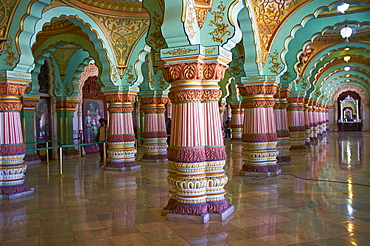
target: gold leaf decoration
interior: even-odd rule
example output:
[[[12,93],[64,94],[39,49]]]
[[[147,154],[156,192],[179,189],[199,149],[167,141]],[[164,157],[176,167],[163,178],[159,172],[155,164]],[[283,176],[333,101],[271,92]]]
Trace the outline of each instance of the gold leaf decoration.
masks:
[[[126,74],[127,78],[126,81],[130,84],[132,85],[134,83],[135,79],[135,75],[133,74],[133,70],[132,65],[130,65],[127,67]]]
[[[164,39],[161,33],[161,29],[160,29],[163,22],[162,18],[160,18],[160,15],[155,12],[152,18],[152,19],[154,30],[154,31],[149,34],[148,44],[150,44],[152,48],[153,48],[156,50],[166,47],[166,44]]]
[[[223,1],[222,0],[220,4],[218,7],[219,11],[214,11],[210,13],[214,16],[214,18],[210,23],[209,25],[211,26],[215,26],[216,27],[212,32],[208,33],[213,36],[213,40],[216,42],[224,43],[223,42],[223,37],[228,34],[231,34],[231,31],[226,29],[230,26],[227,24],[223,23],[224,19],[224,13],[226,9],[226,7],[223,3]]]
[[[150,21],[147,19],[131,19],[117,18],[102,16],[95,15],[96,17],[103,26],[103,30],[104,28],[108,34],[111,43],[117,60],[117,67],[125,67],[131,51],[133,46],[135,45],[138,40],[148,29]]]
[[[5,58],[5,61],[7,65],[13,67],[14,63],[17,59],[15,56],[15,52],[12,51],[12,46],[13,40],[11,36],[9,36],[8,42],[5,43],[5,47],[6,47],[4,51],[7,56],[7,58]]]
[[[272,73],[278,74],[279,72],[282,68],[281,64],[278,61],[278,56],[279,54],[277,50],[270,56],[271,58],[272,59],[268,62],[273,65],[272,66],[268,68],[270,69]]]

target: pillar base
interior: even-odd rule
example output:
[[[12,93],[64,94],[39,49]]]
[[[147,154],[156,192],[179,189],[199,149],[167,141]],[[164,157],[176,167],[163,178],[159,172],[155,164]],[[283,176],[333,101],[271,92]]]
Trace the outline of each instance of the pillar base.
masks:
[[[302,150],[306,149],[306,146],[304,145],[300,145],[298,146],[291,146],[290,150]]]
[[[234,213],[234,207],[233,205],[229,205],[229,207],[223,211],[219,213],[209,213],[210,219],[210,221],[223,221],[227,218],[232,214]]]
[[[292,160],[290,156],[281,156],[279,157],[278,155],[277,160],[277,164],[281,165],[282,164],[286,163],[286,164],[291,162],[291,160]]]
[[[41,162],[41,160],[38,154],[34,153],[32,154],[26,154],[24,160],[27,165],[36,164],[42,163]]]
[[[168,162],[168,161],[167,157],[166,159],[142,159],[144,158],[140,159],[140,161],[145,162],[156,162],[157,163]]]
[[[0,195],[0,200],[4,199],[9,200],[17,199],[18,198],[28,196],[34,194],[34,188],[30,188],[29,190],[20,192],[18,193]]]
[[[264,177],[277,176],[281,174],[281,170],[280,169],[274,172],[252,172],[240,171],[238,174],[238,175],[250,177]]]
[[[111,167],[107,166],[103,168],[107,171],[128,171],[135,170],[141,168],[141,165],[135,165],[135,166],[119,167]]]
[[[187,222],[198,223],[202,224],[206,223],[210,220],[210,216],[209,213],[207,213],[203,215],[188,215],[172,213],[168,213],[166,217],[168,221],[174,221]]]

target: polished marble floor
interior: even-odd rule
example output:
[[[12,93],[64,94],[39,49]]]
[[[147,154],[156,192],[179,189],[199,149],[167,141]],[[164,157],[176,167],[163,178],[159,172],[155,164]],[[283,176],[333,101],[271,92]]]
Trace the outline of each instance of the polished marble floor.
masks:
[[[99,167],[97,154],[88,155],[84,160],[70,159],[64,162],[64,178],[56,177],[58,173],[58,162],[54,161],[48,166],[44,164],[30,165],[26,174],[28,183],[36,189],[34,195],[10,201],[0,201],[0,238],[2,246],[15,245],[87,245],[91,246],[114,245],[255,245],[370,245],[370,133],[329,133],[327,144],[319,144],[305,150],[291,152],[292,160],[290,164],[281,166],[282,176],[267,178],[254,178],[237,175],[242,166],[241,143],[236,141],[227,141],[228,158],[226,168],[230,183],[226,185],[228,201],[235,206],[235,213],[225,221],[200,224],[167,221],[161,214],[161,210],[166,204],[169,197],[167,179],[168,164],[148,162],[140,162],[141,166],[139,170],[127,172],[104,171]]]

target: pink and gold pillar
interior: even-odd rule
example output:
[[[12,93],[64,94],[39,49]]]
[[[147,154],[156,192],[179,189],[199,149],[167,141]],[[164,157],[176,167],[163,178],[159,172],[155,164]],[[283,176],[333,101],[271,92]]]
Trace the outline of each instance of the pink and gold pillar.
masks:
[[[181,58],[161,57],[167,62],[164,71],[165,78],[172,86],[169,95],[172,105],[172,117],[171,138],[168,150],[168,157],[170,167],[168,181],[171,187],[171,197],[165,209],[169,212],[166,219],[172,220],[204,223],[210,220],[223,220],[232,213],[234,208],[228,202],[224,196],[226,192],[224,188],[228,180],[223,168],[226,160],[226,155],[221,126],[221,120],[218,102],[222,94],[217,83],[223,78],[226,67],[225,62],[212,58],[205,60],[204,47],[196,46],[191,49],[198,50],[198,54],[191,55],[191,59]],[[162,54],[171,54],[171,48]],[[188,60],[179,64],[182,59]],[[216,51],[223,48],[217,47]]]
[[[289,90],[285,89],[279,89],[274,97],[275,99],[274,111],[275,117],[276,128],[277,138],[277,148],[279,153],[277,157],[277,164],[289,163],[291,160],[290,153],[289,151],[291,146],[290,143],[290,135],[288,126],[287,113],[286,109],[288,108],[287,98],[289,95]]]
[[[136,151],[135,142],[136,140],[133,125],[133,119],[132,114],[134,106],[133,105],[137,92],[135,91],[110,91],[106,90],[105,97],[108,104],[109,117],[108,134],[108,151],[107,149],[108,159],[105,169],[108,170],[116,170],[120,171],[129,170],[140,168],[135,159]]]
[[[232,111],[231,128],[231,132],[232,140],[240,140],[242,139],[243,127],[244,114],[244,110],[241,105],[241,102],[237,102],[235,103],[231,103],[230,106]]]
[[[291,150],[305,149],[305,133],[304,110],[304,96],[296,95],[288,97],[288,102],[289,104],[287,110],[289,130],[290,132],[290,136]]]
[[[10,74],[9,72],[6,76],[11,77],[10,83],[7,78],[1,78],[0,81],[0,138],[0,199],[13,199],[31,194],[35,191],[25,181],[25,174],[27,167],[23,159],[25,156],[25,147],[23,143],[23,136],[20,116],[20,112],[22,109],[22,104],[19,98],[24,95],[25,91],[28,86],[28,80],[18,77],[16,73]]]
[[[239,87],[240,93],[243,97],[244,119],[243,134],[242,138],[243,144],[242,154],[244,158],[244,164],[241,173],[247,176],[262,176],[279,175],[281,171],[277,164],[277,158],[278,154],[277,145],[277,138],[274,112],[273,107],[275,103],[274,97],[273,97],[277,90],[278,82],[275,81],[275,76],[257,76],[255,77],[250,77],[242,78],[242,86]]]
[[[306,146],[310,146],[311,144],[310,135],[311,137],[311,132],[310,128],[311,122],[310,109],[309,102],[309,98],[305,98],[304,107],[304,117],[305,135],[305,142]]]
[[[167,136],[165,118],[165,114],[164,114],[166,110],[165,105],[168,101],[168,96],[166,95],[150,94],[152,95],[140,95],[140,100],[142,104],[144,113],[144,131],[143,135],[144,141],[143,146],[145,150],[145,153],[141,160],[142,161],[167,161]]]

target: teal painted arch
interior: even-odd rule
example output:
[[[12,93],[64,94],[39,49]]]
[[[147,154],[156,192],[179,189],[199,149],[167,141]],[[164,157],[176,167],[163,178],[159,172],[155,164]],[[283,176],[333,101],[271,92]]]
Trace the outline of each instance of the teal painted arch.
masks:
[[[365,53],[370,49],[370,45],[369,44],[361,43],[345,43],[345,42],[340,44],[329,47],[326,49],[315,55],[307,66],[305,72],[303,76],[309,77],[313,74],[317,74],[313,71],[313,69],[322,67],[325,63],[332,61],[333,59],[339,57],[337,56],[342,57],[350,53],[347,52],[349,52],[358,49],[362,49]],[[348,51],[344,50],[348,47],[350,50]],[[341,53],[337,53],[333,54],[333,52],[339,52]]]
[[[64,79],[64,83],[70,83],[72,89],[70,93],[65,96],[72,97],[76,97],[80,91],[78,87],[78,84],[79,76],[83,71],[86,65],[88,65],[88,64],[91,59],[88,52],[85,51],[81,49],[79,49],[72,55],[68,62],[68,64],[66,68],[66,75]]]
[[[312,76],[309,78],[309,82],[314,86],[320,85],[319,80],[322,76],[320,76],[320,72],[322,68],[320,68],[319,71],[318,70],[314,78]],[[334,60],[342,59],[342,57],[337,57],[339,58],[335,58]],[[363,57],[358,57],[358,56],[355,58],[361,58]],[[352,63],[348,63],[349,66]],[[369,59],[365,59],[368,60],[370,61]],[[350,72],[353,73],[353,72],[354,71]],[[345,66],[344,64],[343,66]],[[347,73],[349,73],[348,71]]]
[[[361,99],[364,101],[361,101],[365,104],[366,104],[370,103],[370,98],[366,92],[366,91],[356,85],[352,85],[349,87],[341,86],[336,89],[330,96],[331,100],[333,103],[337,100],[339,95],[344,92],[350,90],[355,92],[359,94]]]
[[[32,45],[36,40],[36,34],[42,30],[43,25],[50,22],[54,19],[67,19],[75,25],[81,28],[83,32],[87,34],[95,49],[98,55],[98,59],[94,59],[101,62],[101,66],[99,71],[101,71],[100,78],[104,86],[111,86],[114,80],[112,71],[116,66],[116,62],[114,54],[110,46],[110,44],[104,33],[93,19],[85,13],[80,10],[71,7],[63,6],[57,6],[59,7],[52,8],[46,11],[42,14],[42,18],[38,20],[35,26],[35,31],[32,37],[29,42]]]
[[[258,54],[260,53],[259,46],[255,43],[259,43],[258,38],[255,38],[259,36],[254,31],[259,29],[253,23],[251,18],[249,14],[249,9],[245,8],[239,12],[238,20],[240,24],[240,28],[243,37],[242,42],[244,49],[244,55],[245,53],[243,68],[245,76],[256,76],[261,74],[260,67],[258,64]]]
[[[354,77],[350,79],[344,78],[339,78],[334,81],[332,85],[332,87],[328,88],[328,90],[323,93],[329,96],[340,87],[342,86],[349,85],[354,85],[362,89],[363,89],[368,95],[370,91],[370,87],[369,84],[358,78]],[[347,81],[348,80],[350,81]]]
[[[32,81],[37,81],[37,77],[40,71],[40,69],[44,62],[45,58],[50,56],[51,52],[55,51],[58,48],[63,46],[67,44],[73,44],[79,47],[83,47],[89,52],[90,56],[95,59],[99,57],[92,44],[88,40],[77,38],[77,35],[67,34],[57,35],[50,38],[38,47],[38,49],[34,52],[35,62],[35,67],[32,73]],[[34,91],[39,89],[36,87],[31,89]],[[37,85],[33,83],[32,87]],[[54,74],[59,76],[59,73]],[[98,62],[98,66],[100,70],[100,68]]]
[[[90,57],[87,57],[78,65],[73,74],[73,77],[71,81],[72,86],[73,90],[71,94],[68,96],[71,97],[78,98],[78,96],[81,92],[83,85],[81,85],[79,84],[80,76],[84,71],[86,66],[88,66],[91,62],[95,62],[95,60]]]
[[[354,75],[363,75],[367,77],[369,77],[368,73],[369,67],[363,64],[359,63],[355,64],[357,65],[356,67],[354,63],[352,63],[350,67],[352,67],[352,71],[345,71],[343,68],[343,64],[338,64],[328,69],[323,73],[322,74],[319,79],[316,80],[315,87],[322,87],[320,88],[327,86],[327,82],[331,79],[333,75],[338,74],[342,74],[340,75],[341,77],[343,72],[346,76],[347,74]]]
[[[30,41],[33,35],[35,35],[35,25],[37,21],[41,18],[44,8],[48,6],[51,2],[51,0],[39,0],[32,3],[29,7],[29,15],[22,20],[21,18],[19,22],[15,19],[19,16],[23,16],[26,12],[23,8],[29,5],[30,1],[26,0],[22,0],[19,4],[15,14],[11,26],[11,28],[15,34],[18,30],[22,30],[18,37],[18,45],[20,53],[19,61],[14,68],[13,71],[30,73],[34,66],[34,59],[31,48]]]
[[[314,75],[318,74],[320,69],[321,69],[327,65],[324,64],[328,64],[334,61],[334,60],[343,59],[343,57],[347,55],[354,56],[361,56],[365,55],[363,58],[368,59],[370,55],[367,51],[366,47],[370,48],[370,46],[365,44],[365,47],[361,46],[356,50],[351,50],[345,51],[346,46],[342,46],[346,44],[340,44],[341,47],[336,49],[336,46],[325,50],[321,52],[315,58],[309,65],[306,69],[306,71],[310,71],[306,75],[310,83],[313,84],[315,77]]]
[[[341,1],[323,1],[312,1],[304,5],[288,18],[280,29],[271,46],[270,51],[281,51],[280,59],[279,63],[285,64],[284,68],[279,75],[281,75],[287,71],[286,56],[289,51],[288,47],[291,41],[295,38],[298,31],[303,28],[312,20],[316,19],[319,14],[324,11],[329,11],[335,8],[343,2]],[[368,2],[364,3],[361,1],[350,1],[350,0],[346,2],[350,3],[369,4]],[[268,72],[268,67],[265,63],[264,69],[264,73]],[[288,32],[290,35],[286,36]],[[303,43],[298,44],[301,46]]]
[[[328,29],[335,29],[346,24],[342,16],[334,16],[325,18],[325,22],[320,19],[314,19],[307,23],[304,28],[300,28],[296,33],[296,37],[290,41],[287,50],[294,50],[295,47],[303,47],[299,51],[287,52],[285,56],[285,63],[287,67],[286,69],[292,76],[292,78],[298,78],[298,75],[295,69],[299,62],[299,57],[307,45],[312,42],[315,38],[323,33]],[[346,16],[348,23],[356,23],[359,25],[368,25],[368,13],[360,13],[356,15],[356,20],[350,20],[351,16],[354,17],[354,15],[350,15]],[[319,53],[322,54],[322,52]]]

